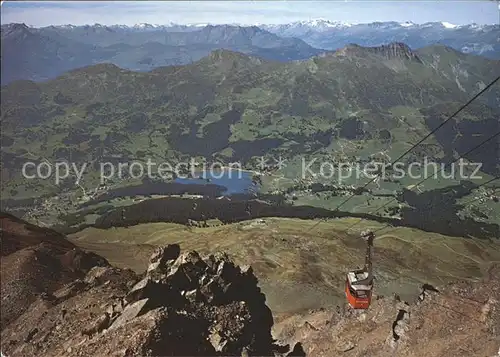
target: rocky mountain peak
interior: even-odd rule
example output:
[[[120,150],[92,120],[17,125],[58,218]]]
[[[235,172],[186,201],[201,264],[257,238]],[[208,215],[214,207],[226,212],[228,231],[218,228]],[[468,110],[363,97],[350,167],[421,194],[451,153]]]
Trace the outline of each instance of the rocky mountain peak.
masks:
[[[216,49],[210,53],[208,57],[212,60],[215,61],[221,61],[230,59],[231,60],[239,58],[244,56],[240,53],[233,51],[225,49]]]
[[[375,47],[365,47],[354,44],[349,45],[335,52],[335,55],[346,56],[365,56],[369,54],[375,54],[383,57],[387,59],[392,59],[415,60],[420,62],[420,60],[416,53],[413,52],[409,46],[403,43],[398,42],[394,42],[386,45],[379,46]]]
[[[26,24],[22,23],[13,23],[9,24],[3,25],[1,27],[1,33],[2,39],[14,37],[24,38],[30,35],[31,33],[30,29]]]
[[[216,49],[209,54],[209,56],[200,60],[199,63],[207,63],[218,65],[229,65],[233,68],[241,68],[245,67],[249,65],[258,65],[263,62],[259,58],[250,56],[237,52],[225,49]]]
[[[392,43],[378,47],[374,47],[373,50],[375,52],[383,55],[389,58],[396,58],[413,59],[417,59],[417,54],[413,53],[409,46],[403,43],[396,42]]]
[[[209,25],[200,30],[200,33],[204,36],[205,40],[211,43],[218,43],[227,42],[235,44],[243,44],[252,45],[253,38],[259,35],[266,34],[272,36],[274,36],[259,28],[255,26],[247,27],[240,26],[236,25],[226,25]]]
[[[276,344],[271,334],[273,317],[251,267],[239,267],[224,253],[216,253],[203,258],[195,251],[181,252],[180,246],[175,244],[156,248],[152,253],[146,272],[140,277],[129,270],[111,267],[103,257],[81,251],[68,242],[65,237],[47,229],[33,228],[36,236],[30,231],[23,232],[25,222],[5,214],[3,221],[9,241],[18,238],[24,242],[21,246],[3,252],[2,269],[2,296],[10,295],[12,302],[2,303],[2,353],[9,355],[61,355],[75,356],[86,355],[117,355],[178,356],[290,356],[290,349],[297,356],[296,349]],[[20,309],[19,302],[22,296],[30,297]],[[36,281],[50,281],[50,284],[40,284]]]

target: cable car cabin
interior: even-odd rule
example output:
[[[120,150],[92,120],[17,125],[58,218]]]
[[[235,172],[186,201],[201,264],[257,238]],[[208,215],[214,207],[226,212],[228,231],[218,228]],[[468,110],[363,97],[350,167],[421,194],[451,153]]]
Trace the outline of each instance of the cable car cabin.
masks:
[[[373,285],[371,281],[364,282],[364,280],[369,280],[369,273],[363,270],[357,271],[352,271],[347,274],[345,290],[346,297],[349,304],[352,308],[357,309],[368,309],[371,302]]]
[[[347,300],[350,306],[355,309],[368,309],[370,305],[372,296],[373,284],[372,258],[372,254],[374,235],[371,231],[362,237],[367,240],[367,248],[365,258],[365,264],[364,269],[359,270],[359,269],[351,271],[347,273],[345,291]]]

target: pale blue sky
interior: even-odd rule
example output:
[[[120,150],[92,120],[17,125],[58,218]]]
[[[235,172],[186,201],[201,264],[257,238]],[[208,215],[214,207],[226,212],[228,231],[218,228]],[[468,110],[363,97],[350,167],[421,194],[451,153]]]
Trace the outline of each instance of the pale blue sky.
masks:
[[[99,23],[104,25],[119,24],[133,25],[139,23],[165,24],[171,22],[183,24],[190,23],[210,23],[214,24],[227,23],[253,24],[260,23],[283,23],[295,21],[322,18],[334,21],[354,23],[365,23],[377,21],[410,21],[419,23],[444,21],[459,25],[471,23],[486,24],[499,24],[499,11],[497,2],[484,0],[460,1],[443,0],[439,1],[377,1],[373,0],[311,1],[201,1],[179,1],[165,2],[143,1],[113,2],[102,1],[84,2],[49,2],[3,2],[1,14],[1,23],[22,22],[32,26],[42,26],[68,24],[78,25]]]

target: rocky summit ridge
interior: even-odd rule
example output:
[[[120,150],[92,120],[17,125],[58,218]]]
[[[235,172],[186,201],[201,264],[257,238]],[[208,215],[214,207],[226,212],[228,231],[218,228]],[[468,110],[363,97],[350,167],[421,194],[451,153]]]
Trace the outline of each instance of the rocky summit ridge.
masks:
[[[96,355],[129,356],[243,356],[291,356],[289,346],[276,345],[271,335],[273,316],[258,285],[251,267],[243,268],[236,266],[226,254],[220,253],[203,259],[194,251],[181,254],[179,245],[170,245],[155,249],[147,271],[142,278],[127,270],[116,269],[107,264],[95,265],[82,279],[77,279],[55,291],[41,294],[14,322],[2,326],[2,350],[9,356],[32,355],[71,356]]]
[[[374,54],[386,59],[394,59],[411,60],[422,64],[422,61],[416,53],[407,45],[403,43],[397,42],[393,42],[388,44],[375,47],[366,47],[360,46],[356,44],[352,44],[348,45],[341,49],[337,50],[334,54],[337,56],[365,56],[369,54]]]
[[[105,259],[95,254],[86,252],[67,242],[65,237],[52,235],[48,230],[39,230],[7,215],[2,215],[2,247],[9,246],[8,250],[2,249],[1,291],[2,299],[1,350],[4,356],[260,356],[284,357],[299,356],[332,357],[338,356],[409,357],[425,356],[436,357],[476,356],[498,357],[500,350],[500,265],[493,263],[486,267],[486,278],[481,280],[464,280],[436,288],[425,283],[417,300],[409,303],[401,300],[397,295],[384,297],[376,294],[369,310],[361,311],[339,306],[335,309],[323,309],[278,313],[273,316],[251,267],[240,267],[225,253],[210,254],[202,258],[195,250],[182,252],[178,243],[155,248],[149,259],[147,270],[141,274],[111,266]],[[23,244],[11,245],[13,240],[20,240]]]

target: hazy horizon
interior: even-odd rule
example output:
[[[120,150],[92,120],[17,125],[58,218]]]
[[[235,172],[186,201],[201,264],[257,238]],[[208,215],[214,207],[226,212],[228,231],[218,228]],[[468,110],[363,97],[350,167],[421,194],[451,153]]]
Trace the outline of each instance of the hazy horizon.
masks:
[[[188,1],[159,2],[151,1],[120,2],[96,1],[67,2],[61,1],[27,2],[2,2],[1,23],[24,23],[30,26],[37,27],[56,25],[124,25],[131,26],[143,23],[165,25],[170,23],[183,24],[236,24],[245,25],[276,24],[319,19],[353,24],[394,21],[401,23],[409,21],[418,24],[433,22],[447,22],[455,25],[478,24],[499,24],[499,5],[494,1],[376,1],[372,0],[348,1],[332,1],[222,1],[202,1],[198,2]]]

